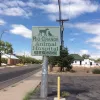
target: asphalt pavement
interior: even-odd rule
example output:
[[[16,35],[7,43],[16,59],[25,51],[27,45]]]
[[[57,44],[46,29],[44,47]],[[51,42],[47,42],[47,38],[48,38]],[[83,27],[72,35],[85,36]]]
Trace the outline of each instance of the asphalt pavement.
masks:
[[[41,65],[39,64],[34,64],[32,65],[32,64],[24,67],[7,68],[1,69],[0,70],[0,89],[2,89],[10,85],[20,81],[28,77],[37,72],[41,70]]]
[[[27,64],[29,65],[22,67],[24,66],[14,67],[5,67],[2,69],[0,69],[0,74],[12,72],[22,70],[31,68],[39,66],[42,66],[39,64]]]

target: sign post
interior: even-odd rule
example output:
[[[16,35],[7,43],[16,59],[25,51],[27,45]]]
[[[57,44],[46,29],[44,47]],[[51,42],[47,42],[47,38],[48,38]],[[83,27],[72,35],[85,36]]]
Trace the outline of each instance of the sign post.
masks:
[[[42,74],[41,84],[40,97],[42,98],[46,98],[47,97],[48,89],[48,57],[46,56],[44,56],[43,61]]]
[[[43,56],[43,60],[42,73],[41,85],[41,89],[40,94],[41,98],[46,98],[48,93],[48,90],[47,92],[48,88],[48,56],[59,56],[60,54],[60,47],[61,43],[60,36],[60,27],[48,27],[50,26],[46,27],[48,26],[44,27],[39,27],[40,26],[36,27],[32,27],[32,52],[31,52],[33,56]]]

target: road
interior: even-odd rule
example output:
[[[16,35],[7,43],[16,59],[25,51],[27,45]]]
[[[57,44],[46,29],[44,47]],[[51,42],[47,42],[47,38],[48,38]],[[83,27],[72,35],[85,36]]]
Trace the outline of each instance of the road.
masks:
[[[32,65],[32,64],[24,67],[7,68],[1,69],[0,70],[0,89],[2,89],[8,86],[20,81],[28,77],[37,72],[41,70],[41,65],[39,64],[34,64]]]

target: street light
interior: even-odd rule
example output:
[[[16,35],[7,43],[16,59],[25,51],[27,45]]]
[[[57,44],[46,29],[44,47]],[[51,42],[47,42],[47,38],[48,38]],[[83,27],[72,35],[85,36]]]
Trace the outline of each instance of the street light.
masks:
[[[0,67],[1,65],[1,53],[2,55],[1,50],[1,41],[3,34],[7,32],[7,30],[4,30],[0,35]]]

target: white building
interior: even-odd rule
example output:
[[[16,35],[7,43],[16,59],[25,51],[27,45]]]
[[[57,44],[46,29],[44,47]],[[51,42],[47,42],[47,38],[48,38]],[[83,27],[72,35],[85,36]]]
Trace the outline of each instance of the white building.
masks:
[[[72,64],[72,66],[78,66],[89,67],[93,67],[97,66],[95,62],[89,59],[84,59],[83,61],[75,60]]]
[[[77,54],[72,54],[72,55],[74,58],[74,63],[73,61],[72,66],[81,67],[94,67],[98,65],[96,64],[95,61],[88,59],[84,59],[80,56]]]

